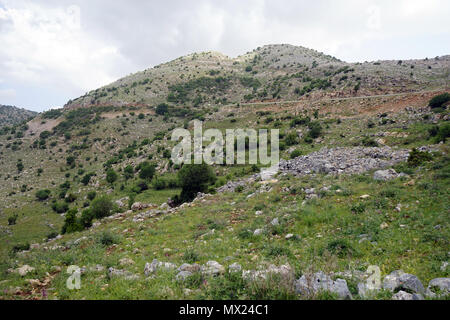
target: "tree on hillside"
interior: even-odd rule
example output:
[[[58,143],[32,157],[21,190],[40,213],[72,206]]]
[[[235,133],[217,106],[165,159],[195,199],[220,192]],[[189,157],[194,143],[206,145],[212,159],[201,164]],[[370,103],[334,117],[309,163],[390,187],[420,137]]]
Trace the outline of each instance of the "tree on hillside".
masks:
[[[208,188],[211,184],[215,183],[216,177],[211,167],[204,163],[202,164],[188,164],[184,165],[182,169],[178,173],[178,177],[180,185],[182,189],[180,196],[175,198],[174,201],[177,205],[184,202],[192,201],[199,192],[207,192]]]

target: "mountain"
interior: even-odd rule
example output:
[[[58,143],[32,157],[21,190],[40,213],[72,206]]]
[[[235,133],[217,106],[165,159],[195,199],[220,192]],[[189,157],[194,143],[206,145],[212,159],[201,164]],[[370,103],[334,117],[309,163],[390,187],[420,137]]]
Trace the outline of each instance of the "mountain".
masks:
[[[287,45],[272,45],[262,47],[234,59],[213,52],[193,54],[124,78],[70,102],[63,108],[41,113],[26,123],[2,128],[0,137],[0,299],[333,299],[346,298],[361,299],[438,298],[447,293],[449,272],[450,189],[449,56],[422,60],[369,62],[350,64],[309,49]],[[260,174],[263,164],[188,166],[173,164],[170,154],[176,144],[171,138],[176,128],[185,128],[192,134],[196,119],[203,120],[203,129],[217,129],[224,133],[229,129],[279,129],[280,171],[263,181]],[[68,272],[74,265],[79,267],[81,285],[79,290],[68,290]],[[366,287],[367,274],[379,277],[379,284],[390,283],[376,292]]]
[[[83,96],[68,102],[67,107],[106,105],[146,105],[150,106],[166,102],[175,105],[189,107],[207,105],[224,105],[249,101],[296,100],[306,95],[312,95],[316,97],[341,97],[404,92],[449,85],[449,75],[450,55],[430,59],[401,61],[397,60],[354,63],[347,63],[325,54],[306,48],[284,44],[263,46],[236,58],[230,58],[220,53],[214,52],[194,53],[120,79],[114,83],[90,92]]]
[[[14,125],[30,119],[37,115],[37,112],[30,111],[22,108],[18,108],[14,106],[0,105],[0,128],[6,126]]]

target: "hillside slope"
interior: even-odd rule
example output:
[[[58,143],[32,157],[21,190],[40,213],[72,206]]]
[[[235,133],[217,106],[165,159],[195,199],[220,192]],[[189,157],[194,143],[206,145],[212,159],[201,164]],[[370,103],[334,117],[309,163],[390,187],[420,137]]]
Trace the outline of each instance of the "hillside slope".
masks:
[[[185,107],[220,105],[250,101],[285,100],[296,100],[307,95],[337,97],[416,91],[420,89],[429,89],[450,86],[450,56],[437,57],[432,59],[399,61],[382,61],[358,63],[345,63],[335,58],[310,49],[288,45],[266,45],[234,59],[215,52],[194,53],[123,78],[109,85],[90,92],[83,96],[68,102],[67,107],[102,105],[131,105],[150,106],[165,102]]]
[[[37,115],[37,112],[30,111],[22,108],[18,108],[13,106],[0,105],[0,127],[15,125],[28,120],[33,117]]]
[[[63,109],[42,113],[27,123],[0,131],[0,299],[387,299],[407,297],[443,298],[425,290],[432,279],[449,277],[449,143],[450,133],[448,99],[430,108],[430,99],[448,92],[448,58],[410,62],[396,61],[354,65],[338,86],[348,64],[308,49],[284,45],[263,47],[235,59],[214,53],[192,55],[120,80],[110,86],[124,88],[135,85],[136,95],[156,93],[140,104],[121,91],[111,90],[92,106],[89,96],[75,100]],[[181,168],[170,161],[173,129],[182,127],[192,131],[194,119],[203,120],[204,129],[275,128],[280,130],[280,172],[269,181],[261,181],[257,175],[262,165],[218,165],[211,167],[218,179],[193,201],[171,209],[168,201],[182,191],[178,177]],[[363,287],[369,266],[378,266],[382,280],[397,269],[413,275],[414,288],[404,288],[398,285],[367,294]],[[302,78],[283,75],[297,73],[303,69],[317,86],[301,96],[293,91]],[[82,285],[79,290],[68,290],[66,269],[72,264],[80,267]],[[305,289],[305,279],[323,278],[337,290],[330,292]],[[244,99],[245,95],[259,96],[267,83],[281,94],[279,99]],[[331,87],[322,88],[324,73],[331,65],[344,71],[332,76]],[[85,224],[76,224],[104,203],[106,212]],[[150,76],[159,85],[146,91],[142,82]],[[168,105],[157,107],[158,103],[167,102],[169,91],[166,81],[175,85]],[[365,80],[357,94],[352,88],[358,76]],[[148,173],[148,164],[155,164],[154,176]],[[408,81],[412,68],[419,79]],[[199,94],[202,98],[197,107],[191,105]],[[79,229],[66,229],[71,220]],[[180,79],[186,67],[191,72]],[[308,70],[297,65],[311,65]],[[399,271],[390,278],[401,276]]]

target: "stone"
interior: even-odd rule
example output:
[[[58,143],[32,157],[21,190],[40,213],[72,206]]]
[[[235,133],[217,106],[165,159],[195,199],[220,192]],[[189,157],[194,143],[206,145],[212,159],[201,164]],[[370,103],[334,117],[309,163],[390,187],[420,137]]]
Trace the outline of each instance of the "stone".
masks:
[[[36,269],[28,265],[23,265],[23,266],[19,268],[16,270],[19,274],[20,276],[24,276],[31,272],[32,272]]]
[[[177,270],[181,272],[182,271],[188,271],[192,273],[199,272],[201,268],[200,265],[196,264],[197,263],[192,264],[189,264],[185,263],[181,265]]]
[[[153,263],[146,263],[144,269],[144,273],[147,277],[150,274],[154,273],[159,270],[168,271],[176,269],[177,267],[175,264],[167,262],[161,262],[156,259],[155,259],[151,262]]]
[[[433,297],[440,296],[446,296],[450,294],[450,278],[435,278],[430,281],[426,291],[427,296]]]
[[[235,272],[240,272],[242,269],[241,265],[237,263],[234,263],[230,265],[229,268],[228,267],[230,273]]]
[[[134,274],[128,271],[120,269],[116,269],[112,267],[111,266],[108,270],[108,273],[109,277],[120,277],[125,279],[126,280],[135,280],[139,279],[139,275]]]
[[[295,290],[297,294],[308,296],[313,296],[321,292],[326,291],[333,293],[338,295],[340,299],[351,299],[352,296],[348,288],[346,280],[342,279],[332,280],[330,276],[327,275],[322,272],[318,272],[310,276],[303,276],[295,282]]]
[[[397,270],[386,276],[383,282],[383,289],[393,292],[399,289],[408,290],[417,293],[424,294],[425,290],[422,284],[418,278],[414,275],[409,274],[405,273],[401,270]]]
[[[385,229],[389,227],[389,225],[385,222],[384,222],[380,225],[380,229],[384,230]]]
[[[389,169],[387,170],[379,170],[374,173],[373,178],[375,180],[386,181],[394,179],[398,177],[398,176],[397,172],[393,169]]]
[[[282,265],[278,267],[274,265],[269,265],[268,269],[258,270],[243,270],[242,275],[243,279],[249,281],[262,280],[266,280],[268,276],[273,275],[277,275],[284,279],[291,281],[291,278],[293,278],[293,271],[290,266],[286,264],[287,265]]]
[[[263,234],[264,230],[262,229],[256,229],[253,234],[256,236]]]
[[[193,275],[191,272],[187,271],[183,271],[179,272],[176,276],[176,280],[179,281],[184,281],[188,278]]]
[[[278,226],[279,224],[279,219],[278,218],[274,218],[271,222],[271,225],[274,226]]]
[[[424,300],[423,296],[420,294],[412,294],[404,291],[400,291],[398,292],[392,296],[392,300]]]
[[[360,195],[360,199],[367,199],[371,196],[366,194],[361,196]]]
[[[263,211],[256,211],[255,214],[257,216],[263,215]]]
[[[119,264],[122,266],[133,265],[135,263],[132,259],[128,258],[123,258],[119,260]]]
[[[294,234],[287,234],[285,237],[286,240],[289,240],[294,238]]]
[[[216,276],[225,272],[225,268],[222,265],[215,261],[208,261],[201,269],[202,274],[209,276]]]

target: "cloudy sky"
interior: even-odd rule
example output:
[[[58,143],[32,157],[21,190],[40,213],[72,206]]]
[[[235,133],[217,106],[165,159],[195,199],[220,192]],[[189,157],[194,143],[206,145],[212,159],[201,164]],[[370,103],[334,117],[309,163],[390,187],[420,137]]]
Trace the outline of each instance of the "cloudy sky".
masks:
[[[265,44],[286,43],[312,48],[350,62],[384,59],[422,58],[450,54],[450,0],[314,0],[271,1],[267,0],[179,0],[150,1],[138,0],[0,0],[0,104],[9,104],[40,111],[63,105],[69,100],[129,74],[193,52],[215,50],[233,57]]]

